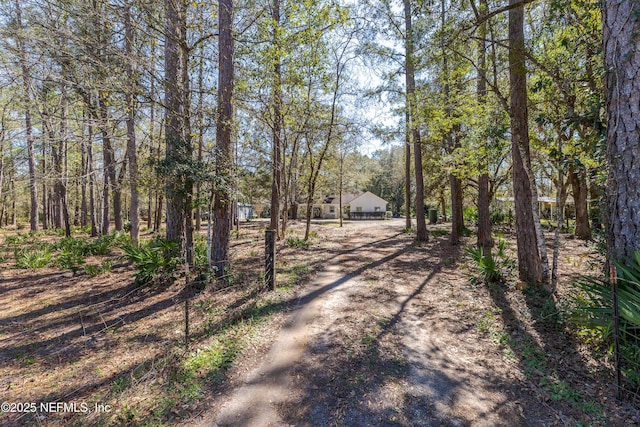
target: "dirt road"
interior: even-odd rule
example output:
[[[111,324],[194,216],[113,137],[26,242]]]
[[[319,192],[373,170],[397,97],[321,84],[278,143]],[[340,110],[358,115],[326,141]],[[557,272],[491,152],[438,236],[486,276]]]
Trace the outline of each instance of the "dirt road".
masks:
[[[240,426],[327,425],[445,425],[510,426],[527,424],[518,399],[511,395],[516,381],[499,353],[475,330],[473,323],[465,320],[464,311],[473,311],[473,295],[462,295],[458,288],[469,282],[457,266],[458,250],[441,239],[418,247],[401,231],[403,224],[392,222],[362,224],[346,235],[342,244],[300,296],[297,307],[283,327],[268,353],[246,377],[243,384],[227,398],[216,413],[204,414],[194,425]],[[538,414],[539,421],[549,418],[548,414]]]

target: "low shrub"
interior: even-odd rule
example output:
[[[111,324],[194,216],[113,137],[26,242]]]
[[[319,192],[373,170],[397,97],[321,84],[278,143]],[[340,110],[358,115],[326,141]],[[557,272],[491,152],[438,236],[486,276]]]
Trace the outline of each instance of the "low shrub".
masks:
[[[505,241],[498,241],[497,250],[495,254],[485,252],[482,247],[469,247],[465,250],[480,271],[481,280],[487,284],[504,282],[506,279],[516,267],[515,261],[507,257],[505,253],[506,244]]]
[[[135,276],[135,282],[139,285],[145,285],[165,281],[173,280],[178,269],[179,260],[177,248],[177,244],[160,238],[156,238],[148,243],[135,246],[128,243],[122,246],[126,259],[133,263],[136,269],[138,270]]]
[[[110,271],[112,267],[112,260],[106,259],[99,265],[87,265],[83,268],[85,272],[88,276],[93,277]]]
[[[309,248],[311,243],[307,240],[302,239],[297,237],[290,237],[292,238],[287,238],[285,242],[287,246],[292,247],[296,247],[300,248],[307,249]]]
[[[634,388],[640,387],[640,375],[638,371],[640,364],[640,252],[636,252],[632,258],[623,263],[616,262],[618,290],[619,323],[620,335],[619,339],[621,354],[629,368],[622,371],[625,378]],[[585,277],[574,283],[578,291],[574,299],[574,309],[570,319],[581,329],[585,335],[590,335],[598,341],[600,345],[608,346],[609,351],[613,351],[613,340],[614,336],[612,303],[613,295],[608,279],[604,277],[594,278]]]
[[[71,250],[63,250],[56,256],[56,265],[61,268],[70,270],[74,272],[74,273],[79,270],[79,266],[85,263],[84,256],[80,252]]]
[[[504,213],[505,212],[500,209],[492,209],[490,212],[490,221],[491,225],[495,225],[502,224],[506,222],[508,222],[508,215]]]
[[[19,268],[28,269],[37,269],[46,267],[51,261],[52,255],[51,250],[47,244],[39,248],[18,250],[15,254],[16,264]]]

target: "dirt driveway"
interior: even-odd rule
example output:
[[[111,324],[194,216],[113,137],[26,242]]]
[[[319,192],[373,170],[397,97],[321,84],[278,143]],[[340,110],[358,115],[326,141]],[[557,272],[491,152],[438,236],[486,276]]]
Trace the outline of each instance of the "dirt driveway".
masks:
[[[229,426],[335,425],[510,426],[533,425],[553,425],[571,417],[541,400],[538,390],[518,367],[518,356],[505,357],[508,348],[478,323],[496,310],[484,287],[471,285],[460,248],[451,246],[446,238],[433,239],[422,246],[413,243],[410,236],[402,233],[403,222],[389,221],[351,225],[345,229],[343,239],[327,257],[323,268],[301,293],[296,308],[282,328],[266,356],[253,358],[254,366],[230,395],[219,398],[215,409],[186,424]],[[491,314],[496,323],[500,323],[500,316]]]

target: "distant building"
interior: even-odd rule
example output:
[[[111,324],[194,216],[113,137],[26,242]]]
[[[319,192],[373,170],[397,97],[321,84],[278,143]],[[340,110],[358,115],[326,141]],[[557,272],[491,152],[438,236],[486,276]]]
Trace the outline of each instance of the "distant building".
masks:
[[[239,203],[237,205],[237,214],[238,220],[243,221],[247,221],[253,218],[253,206],[249,204]]]
[[[386,216],[388,202],[380,197],[372,193],[367,191],[349,202],[347,205],[350,219],[384,219]]]
[[[342,204],[343,218],[350,219],[368,219],[385,218],[388,202],[369,191],[359,195],[346,193],[342,197]],[[312,205],[311,219],[335,219],[339,218],[340,206],[340,200],[339,196],[331,195]],[[303,218],[306,214],[306,205],[302,204],[298,206],[298,212]]]
[[[539,196],[538,201],[539,213],[541,218],[550,219],[556,219],[557,201],[555,197]],[[505,210],[512,210],[514,205],[514,197],[496,197],[497,206]],[[565,209],[564,218],[566,219],[574,216],[575,209],[574,205],[574,201],[572,197],[568,196],[565,201]]]

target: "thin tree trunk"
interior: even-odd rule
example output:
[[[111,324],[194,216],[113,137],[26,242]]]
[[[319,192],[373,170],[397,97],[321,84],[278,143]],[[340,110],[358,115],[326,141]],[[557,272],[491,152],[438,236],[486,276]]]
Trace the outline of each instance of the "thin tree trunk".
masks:
[[[198,137],[197,160],[199,165],[201,165],[203,159],[204,139],[204,134],[205,130],[204,119],[203,101],[204,95],[204,44],[201,44],[200,56],[198,64],[198,100],[197,115]],[[197,200],[195,216],[195,229],[199,232],[201,228],[202,207],[201,194],[201,184],[199,180],[196,184],[196,192],[195,199]]]
[[[19,58],[24,96],[25,100],[25,107],[24,114],[28,161],[30,198],[30,229],[33,231],[38,231],[39,227],[36,170],[32,121],[30,103],[31,81],[27,60],[27,51],[22,20],[22,10],[19,0],[15,0],[16,16],[16,24],[18,28],[17,40],[19,53]]]
[[[460,179],[453,174],[449,174],[449,179],[451,196],[452,216],[452,225],[450,238],[450,242],[452,245],[456,245],[460,243],[460,237],[461,231],[464,226],[461,219],[462,213],[461,205],[462,195],[462,187]]]
[[[491,234],[490,211],[490,188],[487,157],[488,155],[488,140],[483,140],[481,150],[482,155],[479,166],[480,170],[480,175],[478,179],[478,220],[477,243],[485,258],[489,263],[491,259],[491,249],[494,244]],[[486,44],[487,28],[486,20],[478,27],[478,69],[477,92],[478,102],[481,108],[486,104],[487,88]],[[480,16],[484,16],[488,9],[487,0],[480,0],[479,7]]]
[[[74,189],[73,220],[73,224],[76,228],[80,226],[80,218],[81,214],[80,213],[81,205],[80,178],[82,174],[82,166],[76,167],[75,176],[73,180],[74,184]]]
[[[339,171],[339,209],[338,213],[339,217],[339,226],[343,228],[343,192],[344,164],[345,156],[341,152]]]
[[[404,11],[406,36],[405,43],[405,69],[406,91],[406,107],[409,112],[409,127],[413,139],[414,149],[414,169],[416,184],[415,206],[416,212],[416,237],[417,241],[424,242],[428,241],[424,208],[424,186],[421,143],[421,139],[416,116],[415,84],[414,55],[412,24],[412,16],[410,0],[404,0]]]
[[[112,186],[113,200],[113,207],[114,229],[117,231],[123,231],[123,200],[122,189],[123,179],[115,179],[115,185]],[[126,171],[124,168],[125,165],[123,161],[123,166],[120,172],[120,176],[125,177]],[[114,157],[113,169],[115,170],[115,159]]]
[[[95,180],[93,162],[93,126],[91,116],[89,115],[87,142],[87,172],[89,187],[89,208],[91,220],[91,236],[96,237],[99,233],[99,229],[97,221],[98,220],[97,207],[98,205],[95,199]]]
[[[510,109],[512,139],[513,185],[515,204],[516,230],[519,276],[521,280],[533,285],[548,285],[548,263],[543,262],[546,258],[546,250],[537,213],[537,193],[530,165],[527,104],[524,34],[524,6],[518,4],[519,0],[510,0],[510,5],[514,6],[509,12],[509,52],[510,98],[511,102]]]
[[[166,27],[165,32],[165,116],[166,161],[176,170],[176,163],[180,163],[184,144],[184,123],[183,116],[185,107],[184,102],[182,73],[188,70],[182,70],[181,47],[182,35],[186,11],[181,9],[185,3],[181,0],[165,0]],[[184,213],[184,178],[180,172],[167,176],[166,191],[167,195],[166,232],[167,240],[183,244],[185,222]]]
[[[156,200],[156,208],[154,226],[154,232],[159,232],[161,228],[162,219],[163,217],[164,201],[164,197],[162,192],[158,192]]]
[[[0,200],[2,200],[2,209],[0,213],[0,228],[2,227],[2,223],[4,216],[6,212],[6,192],[4,191],[5,169],[5,164],[4,160],[6,132],[6,124],[5,120],[6,116],[6,105],[2,111],[0,119]],[[13,150],[11,148],[9,151],[10,156]]]
[[[570,167],[569,172],[569,180],[571,185],[574,202],[576,226],[575,234],[579,239],[588,240],[592,240],[592,234],[589,222],[589,215],[587,199],[588,195],[588,189],[584,169],[577,171],[574,167]]]
[[[49,229],[51,221],[50,222],[51,217],[49,207],[49,194],[48,187],[46,182],[47,172],[47,151],[46,149],[47,145],[44,141],[45,136],[43,133],[42,138],[43,139],[42,150],[41,170],[42,176],[42,212],[43,210],[42,227],[44,229]]]
[[[114,155],[109,128],[109,117],[107,109],[108,100],[106,94],[102,93],[98,95],[98,105],[100,113],[100,126],[102,135],[103,149],[103,193],[102,197],[103,201],[102,206],[102,234],[105,235],[109,234],[110,218],[110,193],[114,190],[117,185],[116,178],[116,172]],[[115,208],[115,199],[114,201],[114,210]]]
[[[232,144],[233,120],[234,61],[233,16],[234,9],[233,0],[220,0],[219,5],[219,74],[218,97],[218,120],[216,132],[216,141],[219,157],[216,163],[216,168],[218,175],[230,178],[233,159]],[[216,192],[214,202],[214,235],[211,253],[214,268],[218,277],[223,277],[230,264],[228,252],[231,220],[231,199],[230,188],[219,188]]]
[[[150,78],[150,94],[151,94],[149,118],[149,130],[150,148],[152,155],[155,141],[155,115],[156,111],[155,108],[156,104],[154,99],[155,93],[155,78]],[[153,196],[156,184],[160,177],[153,171],[152,171],[156,179],[156,183],[149,185],[148,200],[147,230],[151,230],[155,223],[154,212],[152,212],[153,204]],[[151,42],[151,72],[152,77],[155,73],[155,67],[156,57],[155,44]],[[160,138],[158,138],[158,144],[156,160],[160,161]],[[156,231],[155,226],[152,231]]]
[[[183,0],[182,5],[183,14],[180,29],[181,70],[182,84],[182,122],[185,160],[191,162],[193,158],[193,153],[190,110],[191,112],[191,99],[190,76],[189,68],[190,52],[187,43],[187,13],[189,1]],[[194,181],[192,175],[188,173],[184,177],[184,187],[183,191],[184,195],[183,216],[185,224],[184,227],[184,245],[185,259],[187,267],[193,266],[193,254],[194,250],[193,239],[193,195]]]
[[[60,202],[60,206],[66,237],[70,237],[71,235],[70,217],[67,202],[67,190],[66,186],[68,165],[67,160],[68,155],[67,151],[68,131],[67,132],[68,125],[67,121],[68,107],[68,101],[66,91],[63,86],[62,91],[62,101],[60,131],[60,140],[58,144],[59,161],[60,165],[58,167],[59,173],[56,178],[56,188],[57,197]]]
[[[558,187],[556,197],[556,226],[554,236],[554,246],[552,262],[551,281],[551,291],[555,292],[558,281],[558,267],[561,229],[563,224],[564,218],[563,218],[566,199],[566,189],[563,171],[559,161],[558,163]],[[562,154],[562,138],[559,138],[559,143],[558,152]]]
[[[16,201],[16,197],[12,197],[12,218],[11,223],[13,227],[17,226],[17,216]],[[15,195],[16,194],[15,185],[15,181],[13,178],[11,181],[11,194]]]
[[[275,231],[277,238],[281,238],[279,231],[279,222],[282,178],[281,179],[282,165],[282,140],[281,136],[282,130],[282,86],[281,63],[278,52],[276,53],[277,57],[274,63],[273,101],[273,165],[271,195],[271,208],[270,229]],[[272,13],[273,25],[273,39],[274,49],[279,52],[280,46],[279,35],[280,17],[280,0],[274,0]]]
[[[405,173],[405,229],[410,231],[412,227],[411,214],[411,149],[410,115],[407,107],[405,110]]]
[[[131,204],[129,217],[130,225],[130,235],[131,241],[134,246],[138,246],[139,236],[139,209],[138,172],[136,143],[135,122],[136,105],[135,90],[137,83],[133,63],[134,59],[133,54],[134,33],[131,22],[131,3],[127,3],[125,7],[124,23],[125,27],[125,52],[127,64],[126,69],[128,83],[127,86],[127,116],[126,120],[127,136],[127,152],[129,171]]]
[[[138,190],[138,157],[136,151],[136,129],[135,125],[136,109],[135,89],[137,84],[135,73],[133,66],[133,44],[135,36],[131,24],[131,2],[125,6],[125,54],[127,57],[127,72],[128,82],[127,104],[128,109],[127,114],[127,157],[129,160],[129,189],[131,193],[131,207],[129,211],[129,222],[131,226],[129,233],[132,245],[137,246],[140,238],[140,196]]]
[[[308,183],[307,218],[304,240],[306,241],[309,239],[311,218],[310,212],[312,203],[315,196],[315,191],[318,177],[322,167],[325,156],[333,140],[334,136],[338,104],[337,105],[342,75],[345,69],[345,62],[343,62],[344,55],[350,42],[346,42],[340,54],[336,52],[336,60],[335,79],[333,91],[330,118],[327,128],[327,135],[319,156],[317,164],[314,169],[313,159],[310,156],[311,174]],[[312,150],[311,143],[311,138],[306,137],[308,151],[311,155]]]
[[[89,215],[88,210],[88,199],[87,195],[88,179],[88,172],[87,145],[88,143],[84,137],[80,141],[81,159],[81,192],[80,215],[80,223],[81,227],[86,227],[88,224],[88,219]],[[86,116],[83,120],[86,121]]]
[[[453,246],[459,244],[460,240],[460,234],[464,228],[462,198],[462,184],[460,179],[452,172],[449,175],[450,192],[452,212],[450,242]],[[450,92],[448,59],[448,55],[446,51],[444,41],[441,46],[443,62],[443,91],[445,107],[445,113],[448,119],[452,120],[453,113],[451,105]],[[445,148],[449,154],[453,153],[458,144],[455,135],[459,128],[454,125],[445,136]],[[444,31],[446,18],[445,0],[441,0],[441,30]]]

